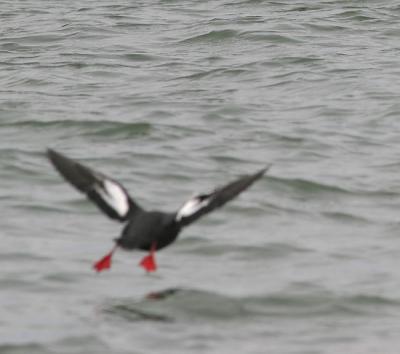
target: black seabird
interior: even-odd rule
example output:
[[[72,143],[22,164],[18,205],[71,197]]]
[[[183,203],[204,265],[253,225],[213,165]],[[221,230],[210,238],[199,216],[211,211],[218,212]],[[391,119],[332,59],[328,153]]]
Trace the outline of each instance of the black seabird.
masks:
[[[111,218],[126,224],[120,237],[115,240],[115,245],[111,252],[94,264],[94,269],[99,272],[111,268],[111,258],[115,250],[119,247],[128,250],[138,249],[151,252],[139,264],[149,272],[155,271],[157,267],[154,258],[155,251],[163,248],[174,242],[182,229],[210,211],[220,207],[237,196],[265,174],[269,167],[264,168],[253,174],[244,176],[232,182],[209,193],[195,196],[190,199],[176,212],[168,213],[157,211],[147,211],[140,207],[130,196],[126,190],[120,183],[49,148],[46,154],[58,172],[69,182],[80,191],[86,194],[88,198],[97,205],[99,209]]]

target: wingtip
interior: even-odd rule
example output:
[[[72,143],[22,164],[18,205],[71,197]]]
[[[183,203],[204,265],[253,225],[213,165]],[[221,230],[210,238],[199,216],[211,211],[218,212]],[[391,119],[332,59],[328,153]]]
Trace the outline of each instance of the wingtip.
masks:
[[[55,156],[57,153],[54,149],[47,147],[46,152],[46,156],[51,159],[53,157],[51,156]]]
[[[51,148],[47,148],[46,151],[46,155],[49,160],[55,165],[58,160],[66,159],[68,158],[59,152]]]
[[[267,165],[257,173],[260,175],[261,176],[265,174],[269,171],[272,166],[272,163]]]

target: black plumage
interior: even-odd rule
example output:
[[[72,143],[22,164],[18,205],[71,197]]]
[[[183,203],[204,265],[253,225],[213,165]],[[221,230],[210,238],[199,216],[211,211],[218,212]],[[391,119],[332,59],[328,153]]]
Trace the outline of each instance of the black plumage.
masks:
[[[95,264],[95,269],[99,271],[111,267],[111,255],[118,246],[124,249],[131,250],[136,249],[150,251],[150,255],[141,261],[141,265],[149,271],[154,271],[156,267],[153,256],[154,252],[167,246],[175,241],[182,228],[192,223],[207,213],[222,206],[234,198],[263,176],[268,169],[268,166],[253,174],[244,176],[232,182],[209,193],[198,195],[190,199],[176,212],[168,213],[157,211],[147,211],[138,205],[129,195],[125,188],[117,181],[79,163],[52,149],[48,149],[47,155],[53,165],[63,177],[80,191],[86,194],[89,199],[97,205],[99,209],[111,218],[126,224],[120,237],[116,239],[116,245],[111,253]]]

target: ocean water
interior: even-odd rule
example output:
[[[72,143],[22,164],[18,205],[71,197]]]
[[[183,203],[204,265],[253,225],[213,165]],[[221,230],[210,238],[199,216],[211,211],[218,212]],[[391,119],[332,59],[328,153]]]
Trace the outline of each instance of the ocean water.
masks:
[[[394,354],[399,352],[400,306],[400,61],[400,7],[397,1],[303,1],[223,0],[199,1],[181,0],[15,1],[3,0],[0,12],[0,354],[176,353]],[[148,276],[137,265],[143,253],[116,252],[112,271],[95,274],[91,264],[107,252],[123,226],[104,217],[93,205],[61,179],[44,156],[47,147],[55,148],[122,182],[139,204],[150,209],[175,210],[193,193],[203,192],[271,163],[269,174],[233,202],[186,229],[176,243],[157,254],[160,270]]]

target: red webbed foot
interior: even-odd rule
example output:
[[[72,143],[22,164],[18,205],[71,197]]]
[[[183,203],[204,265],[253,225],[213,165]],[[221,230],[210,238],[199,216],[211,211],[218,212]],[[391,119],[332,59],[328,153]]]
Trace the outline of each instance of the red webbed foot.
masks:
[[[106,255],[101,259],[98,261],[94,263],[93,268],[98,272],[102,272],[100,271],[106,270],[111,268],[112,258],[113,254],[118,246],[116,244],[113,249]]]
[[[149,273],[151,272],[155,272],[157,270],[157,266],[155,258],[156,243],[154,242],[153,241],[150,251],[150,253],[141,260],[139,264],[142,267]]]

